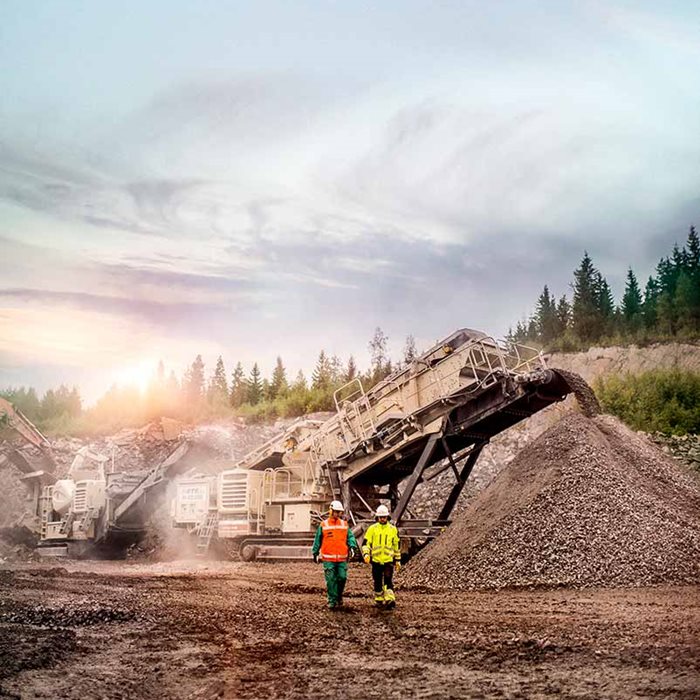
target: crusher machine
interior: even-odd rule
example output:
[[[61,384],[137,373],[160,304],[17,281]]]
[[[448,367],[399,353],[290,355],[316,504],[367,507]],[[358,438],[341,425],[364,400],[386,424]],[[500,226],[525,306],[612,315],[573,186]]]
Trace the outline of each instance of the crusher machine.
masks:
[[[85,447],[79,450],[66,476],[43,488],[39,500],[40,526],[38,547],[41,554],[56,556],[69,555],[90,555],[100,553],[119,556],[129,545],[139,541],[145,533],[149,516],[159,504],[159,500],[171,478],[191,468],[197,460],[197,451],[189,441],[182,441],[164,460],[144,473],[117,472],[110,468],[110,459]]]
[[[403,550],[408,556],[449,525],[452,510],[484,446],[497,434],[587,385],[577,375],[548,368],[540,351],[510,342],[498,341],[477,330],[460,329],[406,366],[365,392],[361,380],[355,379],[334,393],[335,414],[325,422],[302,420],[214,477],[194,477],[178,482],[171,512],[174,526],[186,528],[197,538],[199,551],[205,552],[213,540],[245,559],[309,559],[314,532],[331,499],[341,499],[355,534],[361,538],[380,502],[388,505],[401,536]],[[455,481],[433,519],[412,518],[410,507],[417,486],[451,468]],[[589,388],[588,403],[595,401]]]

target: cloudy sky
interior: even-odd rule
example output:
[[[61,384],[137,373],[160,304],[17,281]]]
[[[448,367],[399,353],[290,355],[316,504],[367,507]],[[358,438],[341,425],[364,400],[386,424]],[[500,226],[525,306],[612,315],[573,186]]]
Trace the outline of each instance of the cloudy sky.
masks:
[[[61,382],[78,383],[90,401],[116,380],[140,376],[160,359],[178,373],[200,352],[210,370],[220,353],[229,367],[258,360],[267,373],[280,353],[291,373],[312,368],[318,349],[367,362],[367,343],[377,325],[385,330],[397,355],[409,332],[424,346],[464,325],[500,336],[528,313],[545,282],[558,295],[564,293],[586,248],[619,297],[629,264],[643,281],[700,216],[700,7],[697,2],[626,2],[318,1],[126,0],[2,0],[0,15],[0,386],[30,384],[42,390]]]

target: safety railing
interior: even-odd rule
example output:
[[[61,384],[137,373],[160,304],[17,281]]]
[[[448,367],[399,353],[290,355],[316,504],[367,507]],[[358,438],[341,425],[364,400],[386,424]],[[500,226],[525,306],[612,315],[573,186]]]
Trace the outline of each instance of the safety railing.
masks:
[[[351,452],[362,442],[376,434],[379,418],[376,412],[377,405],[393,393],[398,393],[396,405],[409,405],[415,399],[419,410],[427,408],[433,401],[420,405],[419,394],[438,396],[438,400],[446,399],[449,393],[446,387],[454,384],[455,375],[474,377],[472,391],[492,385],[505,373],[522,373],[546,367],[543,356],[536,349],[505,341],[498,341],[491,337],[483,337],[469,342],[455,350],[453,357],[461,357],[463,361],[453,363],[449,370],[445,371],[443,361],[432,365],[424,361],[422,369],[410,375],[405,369],[393,377],[389,377],[366,393],[358,379],[359,389],[355,391],[356,397],[347,393],[347,388],[355,383],[355,379],[337,391],[334,397],[337,413],[336,420],[323,426],[324,430],[314,435],[311,444],[312,459],[320,465],[338,458],[336,454],[329,453],[325,436],[340,429],[347,451]],[[412,380],[415,387],[407,392],[407,387]],[[445,358],[452,356],[447,348]],[[460,390],[469,390],[468,386],[461,386]]]

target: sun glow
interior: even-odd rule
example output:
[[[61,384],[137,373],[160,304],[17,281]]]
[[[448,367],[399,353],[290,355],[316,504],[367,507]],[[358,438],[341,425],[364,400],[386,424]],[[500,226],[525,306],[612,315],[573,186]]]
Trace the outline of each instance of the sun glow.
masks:
[[[145,359],[117,369],[113,374],[115,384],[122,387],[133,387],[139,390],[143,394],[156,373],[158,361],[151,359]]]

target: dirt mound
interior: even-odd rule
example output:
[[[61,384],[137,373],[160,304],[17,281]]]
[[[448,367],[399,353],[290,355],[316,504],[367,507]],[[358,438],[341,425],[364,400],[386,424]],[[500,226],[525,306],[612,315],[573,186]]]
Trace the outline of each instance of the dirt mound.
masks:
[[[664,582],[693,583],[700,582],[700,482],[696,476],[660,451],[649,439],[633,432],[611,416],[598,416],[592,419],[571,413],[523,450],[513,462],[460,515],[446,533],[419,554],[407,567],[404,583],[451,589],[495,588],[539,585],[596,586],[639,586]]]

